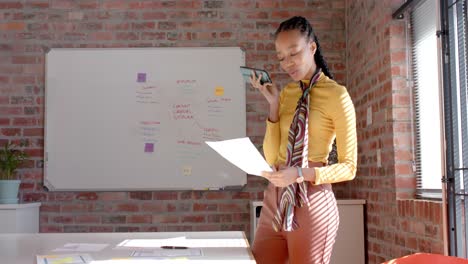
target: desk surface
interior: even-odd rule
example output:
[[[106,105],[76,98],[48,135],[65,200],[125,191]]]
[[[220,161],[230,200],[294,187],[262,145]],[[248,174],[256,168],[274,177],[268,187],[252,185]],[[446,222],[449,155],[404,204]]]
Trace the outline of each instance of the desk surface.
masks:
[[[48,255],[86,253],[90,254],[97,264],[103,260],[109,260],[119,258],[128,258],[133,251],[139,249],[132,247],[120,247],[116,250],[116,246],[125,241],[130,242],[143,241],[139,239],[161,240],[170,238],[185,237],[187,244],[191,246],[198,245],[202,250],[204,256],[193,256],[184,258],[175,262],[194,263],[255,263],[254,259],[247,240],[243,232],[239,231],[227,231],[225,232],[163,232],[145,233],[141,232],[133,233],[50,233],[28,234],[0,234],[0,258],[2,263],[17,264],[31,264],[36,263],[36,255]],[[52,250],[62,247],[68,243],[78,243],[109,244],[106,248],[98,252],[55,252]],[[140,263],[138,262],[127,262],[120,260],[114,263]],[[135,238],[137,240],[128,241]],[[159,261],[153,261],[158,264]],[[167,260],[161,262],[167,263]]]

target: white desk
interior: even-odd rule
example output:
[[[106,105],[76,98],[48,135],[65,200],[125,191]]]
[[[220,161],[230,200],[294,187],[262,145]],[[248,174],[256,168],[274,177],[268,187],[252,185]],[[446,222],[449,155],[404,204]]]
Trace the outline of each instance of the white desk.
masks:
[[[243,231],[227,231],[225,232],[175,232],[133,233],[49,233],[27,234],[0,234],[0,255],[1,263],[16,264],[32,264],[36,263],[36,255],[49,255],[83,253],[87,253],[91,255],[95,263],[105,260],[109,260],[119,258],[128,258],[135,248],[114,249],[117,245],[126,240],[131,239],[164,239],[184,236],[191,242],[197,239],[197,244],[204,245],[202,248],[203,256],[197,256],[187,257],[188,259],[171,261],[187,263],[237,263],[241,264],[246,263],[252,264],[256,263],[250,250],[249,244]],[[53,252],[54,249],[62,247],[67,243],[79,243],[110,244],[100,252]],[[126,263],[125,260],[119,260],[114,263]],[[229,246],[225,244],[224,241],[230,241],[226,244],[237,244]],[[168,263],[168,260],[161,260],[161,262]],[[161,263],[157,260],[150,263]],[[140,259],[143,263],[147,263],[144,259]]]
[[[39,208],[42,203],[26,203],[24,204],[0,204],[0,233],[39,233]]]

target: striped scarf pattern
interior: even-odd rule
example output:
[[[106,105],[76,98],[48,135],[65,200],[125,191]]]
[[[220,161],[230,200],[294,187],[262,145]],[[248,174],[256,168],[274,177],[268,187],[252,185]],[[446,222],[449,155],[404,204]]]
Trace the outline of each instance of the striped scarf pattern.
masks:
[[[286,163],[287,167],[295,167],[308,168],[308,129],[309,107],[310,99],[309,92],[319,79],[322,70],[318,67],[317,70],[310,80],[309,86],[307,86],[300,80],[300,85],[302,90],[302,94],[298,101],[294,116],[289,130]],[[281,190],[281,197],[277,207],[277,211],[273,221],[273,227],[276,232],[281,231],[291,231],[295,230],[299,227],[294,216],[294,209],[296,206],[301,207],[308,202],[308,197],[307,192],[308,184],[305,180],[304,182],[291,184]]]

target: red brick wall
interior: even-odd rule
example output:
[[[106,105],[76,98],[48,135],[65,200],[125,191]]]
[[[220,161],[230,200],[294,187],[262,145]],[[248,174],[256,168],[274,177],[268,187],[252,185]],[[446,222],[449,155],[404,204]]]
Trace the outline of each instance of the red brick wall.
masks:
[[[33,159],[19,172],[22,180],[20,199],[25,202],[42,201],[40,226],[41,232],[92,232],[149,231],[244,230],[249,235],[249,201],[263,198],[264,182],[256,177],[249,177],[248,184],[242,191],[128,192],[46,192],[42,186],[43,175],[44,117],[44,50],[53,47],[134,47],[169,46],[242,46],[246,51],[247,65],[266,68],[272,72],[272,77],[280,83],[285,83],[286,75],[280,72],[274,50],[272,35],[279,22],[295,14],[307,16],[314,25],[332,70],[340,82],[345,83],[345,0],[292,1],[252,0],[221,1],[209,0],[174,1],[100,0],[40,0],[14,1],[0,2],[0,143],[23,140],[28,143],[27,151]],[[259,145],[262,140],[267,109],[266,102],[260,94],[247,88],[247,135]]]
[[[391,19],[391,13],[405,1],[379,1],[355,0],[347,2],[346,8],[347,62],[347,81],[350,92],[356,106],[359,149],[359,160],[357,176],[354,181],[337,185],[335,189],[339,197],[367,199],[367,256],[370,263],[380,263],[387,260],[415,252],[443,253],[442,230],[442,202],[413,200],[416,183],[412,167],[412,111],[410,107],[411,93],[407,85],[407,63],[405,22]],[[368,109],[372,110],[372,123],[367,121]]]

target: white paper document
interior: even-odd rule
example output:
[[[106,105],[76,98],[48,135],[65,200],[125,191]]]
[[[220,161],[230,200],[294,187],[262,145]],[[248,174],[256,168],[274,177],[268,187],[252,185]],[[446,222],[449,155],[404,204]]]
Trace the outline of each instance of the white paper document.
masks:
[[[55,252],[73,251],[76,252],[97,252],[102,250],[108,246],[108,244],[101,244],[81,243],[67,243],[61,247],[53,250]]]
[[[114,249],[138,248],[159,248],[163,246],[188,246],[187,241],[185,236],[181,236],[183,237],[178,237],[162,239],[127,239],[118,244]]]
[[[133,257],[179,257],[198,256],[202,256],[202,250],[199,248],[189,248],[187,249],[155,249],[150,251],[144,250],[146,251],[133,251],[131,255]]]
[[[160,248],[166,246],[184,247],[193,248],[223,247],[247,247],[245,239],[239,238],[225,239],[221,238],[217,239],[187,239],[175,239],[174,240],[168,239],[128,239],[123,241],[117,245],[114,249],[118,250],[121,249],[127,249],[132,248],[139,249],[156,248]]]
[[[89,254],[67,254],[65,255],[38,255],[36,256],[37,264],[84,264],[91,263],[93,259],[91,257]]]
[[[243,137],[245,138],[240,138],[221,141],[206,141],[205,143],[207,144],[227,160],[248,174],[260,176],[262,171],[272,171],[271,167],[268,164],[260,153],[248,137]]]

